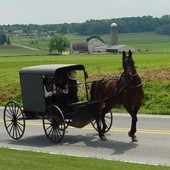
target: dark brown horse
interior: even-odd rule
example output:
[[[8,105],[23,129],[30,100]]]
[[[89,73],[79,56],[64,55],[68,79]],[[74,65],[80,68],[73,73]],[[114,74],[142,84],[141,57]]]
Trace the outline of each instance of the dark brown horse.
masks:
[[[100,101],[94,107],[95,116],[98,130],[99,136],[102,140],[106,140],[106,138],[104,134],[107,127],[106,126],[105,120],[104,118],[106,113],[110,111],[111,109],[117,105],[123,105],[132,118],[131,128],[128,134],[132,139],[133,142],[137,142],[137,137],[135,136],[136,130],[137,114],[142,102],[144,95],[143,88],[141,82],[141,80],[135,68],[134,63],[132,56],[132,52],[130,50],[127,56],[125,52],[122,53],[122,63],[124,71],[120,77],[120,78],[115,79],[115,78],[104,79],[96,81],[93,82],[91,88],[91,100],[95,101],[96,100]],[[102,125],[100,123],[101,121]]]

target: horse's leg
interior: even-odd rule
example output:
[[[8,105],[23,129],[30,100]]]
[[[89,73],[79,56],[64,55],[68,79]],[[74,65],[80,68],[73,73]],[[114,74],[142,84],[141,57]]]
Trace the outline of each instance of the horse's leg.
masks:
[[[102,113],[101,116],[102,126],[103,124],[102,132],[105,133],[106,127],[107,127],[105,121],[105,113]]]
[[[128,133],[129,137],[133,138],[132,139],[132,142],[138,142],[138,140],[135,134],[137,130],[136,128],[137,120],[137,113],[139,108],[134,106],[135,107],[130,107],[126,108],[129,113],[131,116],[132,120],[131,124],[131,128],[129,132]]]
[[[105,113],[103,111],[101,114],[101,121],[103,128],[102,126],[101,132],[102,130],[102,136],[103,134],[102,140],[107,140],[107,139],[104,134],[107,126],[106,127],[105,118]]]
[[[102,114],[99,114],[95,116],[97,127],[99,136],[101,139],[102,140],[107,140],[103,132],[103,129],[101,129],[101,125],[102,127],[101,122],[103,125],[103,120],[102,116],[103,118]],[[100,112],[99,111],[99,113],[100,113]]]
[[[132,112],[131,116],[132,118],[131,129],[128,134],[130,138],[131,137],[132,138],[132,142],[138,142],[138,140],[135,134],[137,130],[136,128],[137,118],[137,113]]]
[[[107,126],[105,120],[105,116],[108,111],[105,107],[103,110],[102,108],[101,115],[101,120],[103,125],[102,132],[105,133]]]
[[[99,137],[103,140],[103,134],[101,128],[101,123],[100,119],[101,121],[100,116],[96,116],[95,120],[96,118],[96,121],[98,132]]]

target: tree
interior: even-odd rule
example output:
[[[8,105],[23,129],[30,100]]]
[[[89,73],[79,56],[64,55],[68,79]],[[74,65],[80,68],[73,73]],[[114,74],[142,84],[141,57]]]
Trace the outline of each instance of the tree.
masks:
[[[170,35],[170,24],[166,24],[168,25],[164,25],[160,27],[158,27],[156,31],[161,34],[168,35]]]
[[[0,31],[0,45],[2,45],[6,43],[7,39],[6,34],[5,33],[1,33]]]
[[[100,36],[96,35],[93,35],[89,37],[85,40],[88,41],[89,41],[93,38],[96,38],[104,43],[104,41]]]
[[[69,49],[70,43],[64,36],[58,35],[54,35],[51,39],[49,45],[49,51],[50,55],[53,51],[57,51],[59,55],[60,53],[62,56],[62,53],[64,50],[65,52],[68,47]]]

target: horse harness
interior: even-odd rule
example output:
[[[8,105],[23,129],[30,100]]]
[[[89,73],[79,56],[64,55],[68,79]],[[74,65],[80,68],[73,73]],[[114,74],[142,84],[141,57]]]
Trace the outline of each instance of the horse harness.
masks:
[[[135,85],[131,83],[131,80],[136,76],[138,76],[138,73],[136,73],[132,75],[127,75],[123,72],[119,79],[117,81],[117,90],[116,88],[115,92],[118,93],[126,92],[127,89],[133,90],[142,86],[141,81],[139,84]],[[119,89],[121,90],[118,89],[121,82],[122,81],[124,85],[123,88]]]
[[[138,76],[138,73],[136,73],[132,75],[127,75],[123,72],[120,77],[116,77],[110,78],[108,79],[104,78],[95,82],[96,83],[95,86],[95,90],[94,94],[96,97],[96,94],[99,83],[103,83],[108,80],[116,80],[117,87],[116,88],[111,96],[103,99],[98,99],[98,101],[102,102],[106,102],[110,100],[116,96],[122,94],[126,93],[128,89],[133,90],[137,88],[142,87],[141,81],[139,84],[135,85],[130,82],[135,76]],[[123,86],[124,87],[119,87],[121,84],[122,82]]]

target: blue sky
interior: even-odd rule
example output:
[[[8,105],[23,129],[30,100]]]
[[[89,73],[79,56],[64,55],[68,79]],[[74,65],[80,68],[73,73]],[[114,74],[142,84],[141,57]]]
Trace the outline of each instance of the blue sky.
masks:
[[[150,15],[154,17],[160,17],[166,14],[170,14],[170,0],[0,0],[0,25],[7,24],[49,24],[70,23],[74,23],[72,22],[81,23],[91,19],[110,19],[114,18],[144,16]]]

